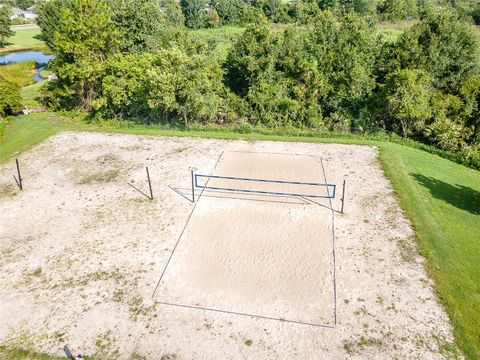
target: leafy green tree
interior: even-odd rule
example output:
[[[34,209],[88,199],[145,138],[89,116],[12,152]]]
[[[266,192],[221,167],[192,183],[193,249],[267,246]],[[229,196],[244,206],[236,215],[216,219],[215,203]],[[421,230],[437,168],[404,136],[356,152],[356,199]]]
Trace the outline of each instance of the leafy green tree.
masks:
[[[360,110],[364,105],[376,85],[374,74],[375,63],[378,50],[379,41],[374,23],[354,13],[341,14],[336,16],[329,12],[324,12],[316,21],[307,45],[308,51],[316,58],[319,69],[329,85],[328,95],[322,101],[322,107],[327,115],[338,113],[343,113],[342,118],[349,114],[353,118],[357,117]]]
[[[418,18],[419,14],[419,8],[418,10],[417,0],[385,0],[378,6],[378,11],[382,16],[385,20],[405,20]]]
[[[207,11],[208,9],[206,0],[180,0],[180,5],[182,9],[185,19],[185,25],[190,28],[194,29],[203,27],[207,21]]]
[[[473,73],[468,75],[461,87],[460,92],[465,100],[465,122],[464,126],[466,138],[466,142],[471,145],[474,145],[480,148],[480,73]]]
[[[25,10],[30,7],[34,5],[35,5],[36,1],[34,0],[16,0],[15,2],[15,6],[21,9]]]
[[[320,9],[318,6],[317,2],[309,2],[302,0],[293,0],[287,4],[287,14],[290,19],[294,22],[301,24],[308,24],[314,21],[315,17],[319,16]]]
[[[9,38],[14,35],[14,33],[10,28],[12,24],[11,20],[10,19],[10,8],[6,6],[2,7],[0,7],[0,47],[2,47],[6,45]]]
[[[457,9],[460,13],[464,15],[471,16],[477,25],[480,24],[480,1],[478,0],[454,0],[456,1],[451,1],[451,5]]]
[[[465,129],[464,124],[465,117],[462,110],[464,106],[462,99],[455,95],[445,94],[441,92],[436,92],[432,94],[431,101],[432,116],[429,122],[424,129],[423,133],[429,142],[442,149],[450,151],[456,151],[460,152],[466,149],[467,145],[466,141],[470,133],[469,129]]]
[[[217,63],[210,60],[208,56],[200,55],[188,55],[177,48],[161,50],[155,62],[154,71],[150,73],[149,86],[150,105],[159,110],[163,110],[166,114],[180,118],[187,125],[189,118],[193,121],[209,122],[223,118],[227,105],[224,99],[226,90],[221,81],[222,70]]]
[[[249,26],[239,39],[235,43],[227,57],[225,67],[227,71],[226,76],[226,81],[232,90],[242,96],[246,96],[252,84],[260,74],[266,71],[273,66],[278,42],[277,37],[271,32],[267,23],[263,23]]]
[[[223,25],[242,25],[251,22],[255,19],[254,11],[254,7],[248,4],[242,0],[212,0],[210,3],[211,7],[215,9],[218,14]]]
[[[38,16],[37,19],[37,23],[40,27],[43,39],[48,46],[54,51],[54,42],[55,34],[58,30],[60,22],[61,13],[64,8],[71,8],[72,0],[41,0],[38,4],[36,10]]]
[[[372,15],[376,13],[376,9],[378,4],[378,0],[318,0],[318,6],[322,9],[339,10],[354,11],[360,14],[368,14]]]
[[[7,81],[0,76],[0,118],[5,116],[14,115],[21,107],[21,101],[20,88],[17,84]]]
[[[322,110],[319,104],[319,99],[324,96],[328,85],[319,71],[317,62],[313,55],[306,53],[305,48],[306,35],[299,30],[287,29],[283,34],[276,34],[271,31],[267,23],[249,26],[232,48],[225,65],[227,71],[226,79],[231,89],[244,99],[251,108],[250,119],[255,122],[259,122],[272,126],[283,126],[289,124],[299,126],[318,124],[322,118]]]
[[[471,26],[460,19],[454,11],[446,9],[428,10],[425,19],[406,30],[395,44],[384,50],[389,53],[386,65],[381,67],[385,73],[393,72],[399,69],[414,68],[422,69],[432,75],[435,87],[451,94],[458,93],[460,87],[466,76],[478,67],[479,45]]]
[[[107,58],[118,51],[120,42],[120,33],[110,19],[110,8],[105,0],[71,0],[71,7],[62,9],[58,29],[55,33],[54,43],[55,57],[52,61],[52,68],[57,76],[57,80],[48,83],[47,102],[53,105],[68,107],[75,107],[86,110],[91,109],[91,103],[100,90],[101,81],[104,73],[104,63]]]
[[[109,57],[105,64],[105,75],[101,81],[102,92],[92,103],[93,108],[97,114],[105,118],[115,118],[142,119],[157,118],[161,115],[155,112],[148,104],[148,90],[147,86],[149,73],[152,70],[154,57],[152,54],[146,53],[141,55],[131,54],[119,54]]]
[[[112,21],[123,33],[120,48],[122,52],[139,53],[155,49],[161,41],[163,33],[170,25],[167,21],[167,16],[155,2],[151,0],[110,0],[112,12]]]
[[[93,103],[94,108],[99,115],[106,117],[138,119],[142,121],[157,122],[179,122],[186,125],[190,122],[222,122],[231,118],[233,113],[230,109],[228,103],[228,91],[222,83],[222,71],[218,64],[210,59],[208,55],[199,53],[193,55],[187,54],[184,50],[174,47],[161,49],[155,55],[146,53],[141,55],[114,56],[108,60],[105,70],[106,75],[102,82],[102,94]]]
[[[421,133],[425,127],[425,122],[431,117],[432,113],[430,104],[431,96],[431,79],[425,71],[405,69],[393,73],[389,75],[380,95],[383,106],[384,119],[387,129],[393,130],[400,133],[404,136]]]
[[[167,26],[180,28],[185,26],[185,18],[183,14],[182,9],[177,1],[173,0],[157,0],[156,2],[158,7],[159,7],[162,14],[162,17]]]
[[[373,73],[377,43],[377,36],[373,25],[361,19],[352,12],[338,17],[327,11],[319,14],[312,30],[304,29],[295,31],[288,29],[282,34],[274,34],[266,23],[249,27],[234,45],[229,53],[225,64],[226,72],[226,81],[230,88],[249,103],[258,116],[259,120],[273,126],[293,122],[297,124],[308,125],[318,124],[323,117],[332,115],[337,119],[334,127],[349,129],[349,121],[356,116],[370,95],[375,85]],[[342,124],[338,124],[338,119],[342,119]]]
[[[276,23],[284,22],[285,23],[289,21],[287,9],[288,9],[287,5],[281,0],[260,0],[256,3],[256,7],[258,7],[268,19]]]

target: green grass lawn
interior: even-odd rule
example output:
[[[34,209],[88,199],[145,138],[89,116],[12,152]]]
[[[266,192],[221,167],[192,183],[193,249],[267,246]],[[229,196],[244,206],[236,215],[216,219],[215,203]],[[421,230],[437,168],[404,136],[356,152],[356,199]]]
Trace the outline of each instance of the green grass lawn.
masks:
[[[33,107],[42,106],[42,104],[39,98],[40,92],[41,87],[44,85],[45,81],[42,81],[26,86],[21,89],[22,103],[22,105],[30,107]]]
[[[392,181],[401,205],[413,225],[421,254],[427,259],[427,270],[434,281],[437,292],[452,322],[457,344],[470,359],[480,359],[480,176],[480,171],[473,170],[439,157],[406,147],[390,144],[385,144],[380,147],[381,151],[381,158],[387,177]]]
[[[40,27],[34,27],[32,28],[28,28],[20,29],[18,28],[14,29],[15,33],[12,37],[8,39],[9,44],[6,47],[0,48],[0,53],[5,53],[17,51],[32,50],[45,50],[48,48],[45,44],[40,38]]]
[[[149,126],[141,126],[113,128],[103,128],[50,113],[41,113],[21,117],[8,126],[4,136],[1,140],[0,162],[4,162],[19,152],[24,151],[61,130],[103,131],[136,134],[203,137],[231,139],[294,141],[364,144],[379,146],[380,159],[386,175],[392,183],[403,209],[414,226],[419,250],[427,260],[427,269],[434,282],[439,296],[452,322],[456,343],[469,359],[480,358],[480,254],[480,172],[463,166],[424,151],[398,144],[351,138],[329,138],[270,135],[257,133],[243,134],[229,130],[225,131],[185,131]]]
[[[35,71],[35,61],[31,60],[18,63],[4,65],[0,65],[0,73],[2,77],[6,80],[17,84],[21,87],[27,86],[36,83],[32,76]]]
[[[39,92],[41,87],[45,81],[37,82],[36,83],[32,75],[35,71],[35,61],[24,61],[26,62],[4,65],[0,65],[0,74],[8,81],[16,83],[21,87],[22,105],[32,107],[40,106],[42,105],[39,99]],[[48,77],[50,71],[44,69],[40,75]]]

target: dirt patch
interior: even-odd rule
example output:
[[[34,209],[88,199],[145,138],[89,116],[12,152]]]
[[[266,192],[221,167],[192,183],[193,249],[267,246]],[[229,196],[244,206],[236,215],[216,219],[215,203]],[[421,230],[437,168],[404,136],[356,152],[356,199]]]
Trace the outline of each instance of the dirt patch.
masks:
[[[10,198],[11,197],[15,196],[18,192],[19,190],[17,185],[13,183],[1,183],[0,186],[0,199]]]
[[[100,172],[82,177],[79,181],[78,184],[83,185],[87,184],[102,183],[106,183],[114,181],[119,175],[119,170],[113,169],[112,170],[108,170],[106,171]]]
[[[49,139],[20,156],[25,190],[0,199],[0,345],[20,346],[59,355],[66,343],[73,352],[107,359],[264,358],[441,358],[455,352],[448,320],[436,297],[414,244],[412,229],[399,208],[390,185],[379,168],[376,148],[349,145],[231,141],[134,136],[94,133],[63,133]],[[324,318],[332,328],[322,328],[235,314],[164,305],[152,300],[153,291],[175,247],[194,205],[191,201],[190,168],[209,174],[224,151],[260,154],[264,166],[250,166],[253,156],[238,154],[217,169],[238,176],[257,174],[304,181],[315,179],[337,184],[347,181],[345,215],[330,211],[341,208],[339,198],[324,202],[289,198],[279,205],[264,197],[228,199],[231,195],[203,194],[190,221],[199,222],[173,258],[160,292],[163,300],[182,299],[189,305],[227,306],[233,311],[258,311],[280,317],[318,321]],[[12,190],[14,162],[0,165],[0,183]],[[151,201],[128,185],[128,181],[147,193],[145,166],[149,167],[154,197]],[[335,246],[322,247],[328,225],[325,219],[332,220]],[[243,222],[242,232],[232,233],[230,225]],[[334,274],[336,281],[335,299],[331,297]],[[332,248],[336,261],[332,265]]]

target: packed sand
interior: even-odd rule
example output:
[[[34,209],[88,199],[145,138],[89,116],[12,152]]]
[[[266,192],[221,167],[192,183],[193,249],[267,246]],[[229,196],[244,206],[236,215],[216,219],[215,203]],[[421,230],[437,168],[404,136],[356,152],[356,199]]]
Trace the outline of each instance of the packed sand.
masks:
[[[416,251],[412,232],[379,165],[376,148],[350,145],[232,141],[134,136],[97,133],[61,133],[19,156],[25,189],[19,192],[13,180],[14,160],[0,166],[0,345],[33,349],[62,356],[65,344],[76,354],[95,355],[101,359],[226,359],[249,358],[275,359],[388,358],[441,358],[452,339],[451,328]],[[284,196],[206,189],[196,189],[196,203],[192,203],[190,169],[199,174],[338,184],[335,199]],[[325,195],[326,187],[281,184],[252,184],[231,180],[202,178],[202,184],[214,188],[260,189],[264,191]],[[126,183],[148,194],[145,166],[149,167],[154,197],[151,201]],[[345,213],[340,215],[341,182],[347,180]]]

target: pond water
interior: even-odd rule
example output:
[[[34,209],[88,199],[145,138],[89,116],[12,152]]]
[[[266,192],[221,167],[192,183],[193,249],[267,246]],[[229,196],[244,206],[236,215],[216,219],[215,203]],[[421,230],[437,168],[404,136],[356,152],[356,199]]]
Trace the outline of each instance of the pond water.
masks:
[[[29,61],[34,60],[37,64],[37,71],[32,75],[37,82],[43,80],[40,76],[40,73],[51,59],[55,56],[46,54],[40,51],[23,51],[21,52],[16,52],[3,55],[0,55],[0,65],[4,64],[19,63],[17,62]]]
[[[0,64],[4,64],[15,63],[32,60],[41,65],[46,65],[53,57],[53,55],[47,55],[42,52],[38,51],[24,51],[22,52],[16,52],[3,55],[0,55]]]

